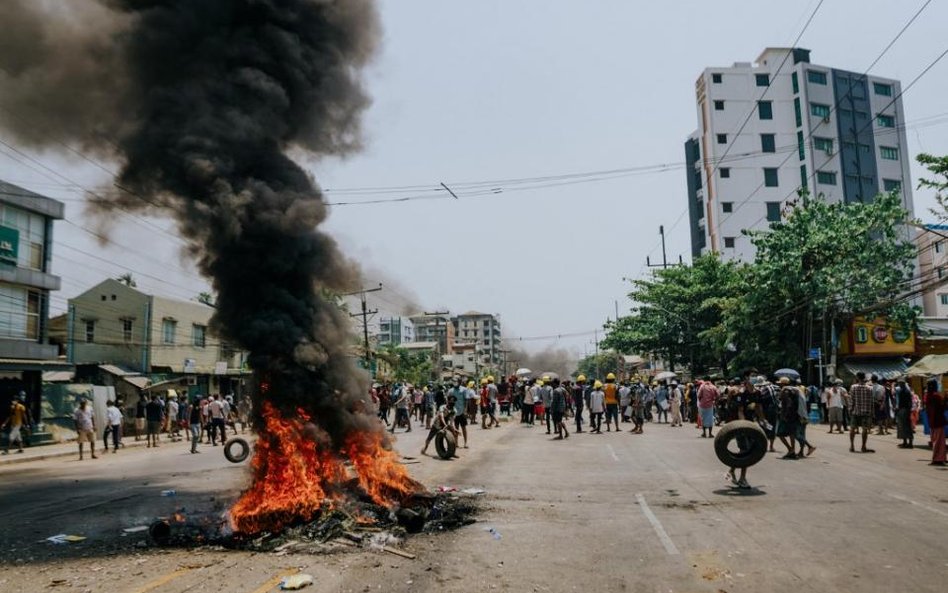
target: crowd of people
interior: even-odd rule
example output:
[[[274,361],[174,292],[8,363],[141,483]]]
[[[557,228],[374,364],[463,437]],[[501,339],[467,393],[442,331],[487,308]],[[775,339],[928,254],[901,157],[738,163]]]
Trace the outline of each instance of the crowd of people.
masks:
[[[135,407],[133,429],[135,442],[145,438],[147,448],[158,447],[163,434],[172,442],[184,441],[189,444],[191,453],[199,453],[198,444],[222,445],[226,442],[228,425],[235,433],[239,423],[241,433],[246,430],[250,414],[249,400],[244,398],[235,406],[233,395],[221,396],[216,394],[195,397],[190,400],[172,393],[164,394],[155,393],[140,397]],[[81,398],[73,416],[79,449],[79,460],[84,459],[84,445],[88,443],[91,458],[96,459],[95,446],[98,434],[103,440],[103,452],[108,452],[111,440],[113,454],[123,447],[123,434],[126,420],[122,402],[109,400],[106,405],[106,425],[100,429],[96,427],[94,413],[86,398]]]
[[[380,418],[392,433],[399,427],[411,432],[413,421],[429,430],[429,442],[438,431],[449,430],[458,437],[464,448],[468,447],[468,428],[479,424],[482,430],[500,426],[497,416],[518,414],[522,426],[543,428],[557,440],[568,439],[571,424],[577,433],[603,434],[624,431],[623,424],[631,424],[630,433],[643,434],[647,423],[678,428],[688,423],[701,429],[701,438],[713,438],[715,427],[734,420],[751,420],[763,429],[772,453],[778,440],[785,449],[783,459],[802,459],[812,456],[817,448],[806,436],[809,424],[827,425],[830,433],[849,433],[851,453],[875,453],[867,444],[871,430],[880,436],[896,433],[900,448],[913,448],[918,424],[923,423],[930,438],[933,465],[945,465],[945,400],[938,380],[930,380],[923,394],[916,394],[904,378],[893,380],[859,374],[847,390],[840,379],[831,378],[824,387],[802,385],[797,376],[768,376],[749,371],[739,378],[713,381],[708,377],[685,383],[673,378],[658,380],[635,376],[620,380],[611,372],[601,380],[590,380],[580,373],[575,379],[561,380],[557,376],[509,377],[496,382],[492,375],[481,379],[479,389],[475,381],[458,379],[448,384],[411,385],[406,383],[374,384],[370,392]],[[745,471],[738,478],[732,468],[728,475],[738,487],[747,487]]]

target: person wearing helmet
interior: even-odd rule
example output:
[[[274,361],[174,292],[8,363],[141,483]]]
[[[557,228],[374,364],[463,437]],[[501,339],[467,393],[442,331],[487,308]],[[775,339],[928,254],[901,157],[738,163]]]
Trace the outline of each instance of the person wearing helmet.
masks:
[[[584,374],[579,374],[576,379],[576,383],[572,389],[572,403],[574,410],[577,433],[582,433],[582,417],[586,388],[586,378]]]
[[[541,423],[545,419],[547,430],[547,434],[552,434],[552,421],[549,412],[552,396],[552,382],[549,376],[544,376],[540,393],[541,400],[543,411],[541,415]]]
[[[616,382],[616,376],[611,372],[606,375],[606,382],[602,389],[604,394],[605,410],[605,417],[607,428],[607,432],[611,431],[611,425],[614,420],[617,433],[619,430],[619,423],[618,406],[619,402],[618,389]]]
[[[594,384],[589,399],[590,421],[590,433],[601,434],[601,426],[604,409],[604,399],[605,395],[602,389],[604,384],[597,380]]]
[[[568,438],[569,434],[564,421],[564,416],[566,411],[567,397],[567,391],[560,383],[559,378],[554,378],[552,384],[551,396],[550,413],[557,436],[554,438],[557,440]]]
[[[475,380],[470,380],[467,384],[467,388],[465,394],[466,410],[469,424],[476,424],[476,416],[480,398],[479,395],[475,389]]]

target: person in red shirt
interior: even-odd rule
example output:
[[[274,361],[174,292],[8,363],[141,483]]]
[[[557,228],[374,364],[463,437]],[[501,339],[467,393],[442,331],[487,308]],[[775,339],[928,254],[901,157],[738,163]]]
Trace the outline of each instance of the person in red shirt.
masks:
[[[940,466],[946,465],[946,454],[945,431],[946,422],[945,413],[945,400],[938,381],[933,379],[928,381],[926,399],[926,410],[931,431],[932,457],[931,465]]]

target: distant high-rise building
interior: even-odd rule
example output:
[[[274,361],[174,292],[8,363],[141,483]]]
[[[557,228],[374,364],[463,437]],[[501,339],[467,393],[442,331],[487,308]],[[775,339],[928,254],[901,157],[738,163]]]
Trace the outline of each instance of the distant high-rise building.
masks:
[[[378,344],[383,345],[389,344],[396,346],[406,343],[410,343],[414,341],[414,326],[411,320],[406,317],[382,317],[379,322]]]
[[[696,81],[698,128],[685,143],[692,256],[714,251],[724,258],[751,261],[756,251],[743,230],[759,230],[780,219],[801,188],[832,202],[866,202],[884,191],[900,190],[905,208],[913,214],[910,172],[900,82],[810,63],[809,50],[798,48],[766,48],[754,63],[735,63],[732,67],[706,68]]]

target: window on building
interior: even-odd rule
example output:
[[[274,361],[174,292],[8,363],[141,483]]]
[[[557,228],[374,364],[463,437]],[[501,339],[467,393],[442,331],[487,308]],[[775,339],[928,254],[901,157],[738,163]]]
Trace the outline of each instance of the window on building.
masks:
[[[723,83],[722,82],[722,74],[718,73],[712,73],[712,83],[717,84]]]
[[[797,94],[799,91],[799,87],[798,76],[796,72],[793,72],[791,75],[792,89],[794,94]]]
[[[761,144],[761,148],[762,152],[767,153],[773,153],[776,151],[775,140],[775,134],[760,134]]]
[[[123,333],[123,339],[124,343],[128,344],[132,342],[133,328],[133,319],[122,319]]]
[[[726,144],[727,142],[727,134],[717,134],[717,143],[720,144]]]
[[[944,276],[944,268],[942,267],[938,267],[936,271],[937,271],[937,277],[938,279],[942,279]]]
[[[825,152],[828,154],[832,154],[834,141],[830,138],[818,137],[814,137],[814,148]]]
[[[837,174],[834,172],[821,171],[817,171],[816,178],[818,184],[827,185],[837,185]]]
[[[901,180],[889,179],[883,179],[884,191],[889,192],[900,192],[902,184]]]
[[[934,242],[934,249],[935,253],[942,253],[944,250],[944,245],[943,241],[939,240]]]
[[[880,147],[880,155],[882,159],[887,160],[899,160],[899,153],[898,148],[894,147]]]
[[[177,323],[174,319],[164,319],[162,322],[162,342],[165,344],[175,344],[176,327]]]
[[[721,168],[719,169],[720,177],[723,178],[730,178],[730,168]]]
[[[941,305],[948,305],[948,294],[940,294],[939,296]]]
[[[41,293],[17,286],[5,284],[0,284],[0,337],[8,338],[35,340],[39,339],[41,302],[43,297]]]
[[[769,86],[770,83],[769,78],[769,74],[756,74],[755,77],[756,86],[760,87],[764,87]]]
[[[721,202],[722,210],[725,213],[732,213],[733,211],[733,202]]]
[[[877,123],[879,127],[888,128],[895,128],[895,119],[892,115],[878,114],[877,117]]]
[[[891,85],[875,82],[873,84],[873,89],[875,94],[885,96],[892,96],[892,87]]]
[[[802,126],[802,112],[800,98],[796,97],[794,100],[794,105],[795,123],[797,127]]]
[[[725,108],[725,101],[723,100],[714,100],[714,109],[717,111],[723,111]]]
[[[85,343],[94,343],[95,339],[95,320],[85,320]]]
[[[823,118],[829,118],[830,114],[830,106],[828,105],[817,103],[811,103],[810,106],[811,113],[814,117]]]
[[[773,110],[771,101],[758,101],[758,112],[760,120],[773,120]]]
[[[733,249],[735,246],[735,238],[733,237],[724,237],[724,247],[726,248]]]
[[[482,341],[484,346],[488,346],[489,344],[489,340],[486,339]]]
[[[192,342],[193,346],[202,348],[206,346],[206,326],[196,324],[192,324]]]
[[[827,76],[825,72],[823,72],[812,70],[807,70],[807,79],[810,83],[822,85],[827,85]]]
[[[806,165],[800,165],[800,177],[801,175],[800,187],[804,189],[808,188],[808,177]]]
[[[766,202],[766,218],[768,222],[779,222],[781,219],[781,211],[780,202]]]
[[[800,161],[805,160],[805,141],[803,132],[798,130],[797,135],[797,139],[798,157]]]
[[[778,187],[778,168],[764,168],[764,179],[766,187]]]

